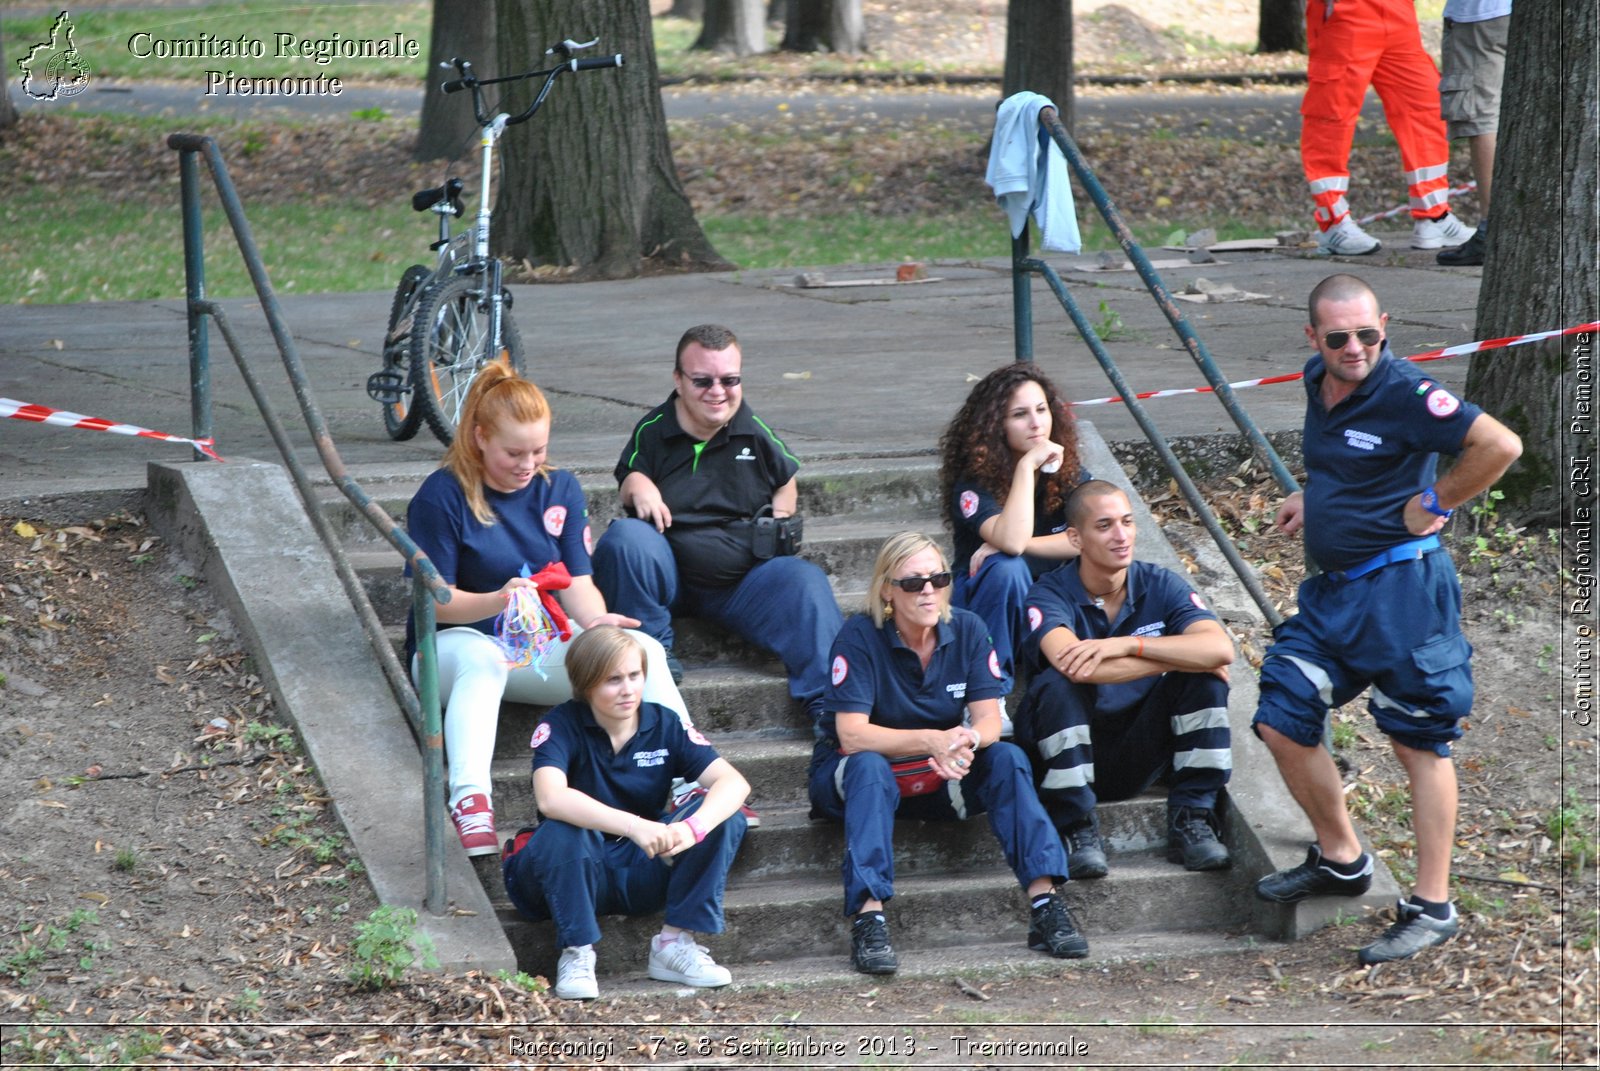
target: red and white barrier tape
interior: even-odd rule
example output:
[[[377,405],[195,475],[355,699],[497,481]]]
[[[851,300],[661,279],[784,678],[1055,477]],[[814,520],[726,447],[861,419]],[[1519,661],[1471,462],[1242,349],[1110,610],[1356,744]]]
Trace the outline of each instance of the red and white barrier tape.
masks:
[[[1360,225],[1364,225],[1377,221],[1390,218],[1410,211],[1410,204],[1399,206],[1363,217],[1356,222]],[[1470,181],[1462,187],[1452,187],[1447,190],[1447,197],[1455,197],[1477,189],[1477,181]]]
[[[1567,328],[1474,342],[1424,352],[1404,358],[1413,362],[1432,361],[1481,351],[1533,343],[1576,333],[1600,331],[1600,320]],[[1304,377],[1302,372],[1287,374],[1230,383],[1229,388],[1238,389],[1296,381]],[[1209,386],[1162,390],[1140,393],[1133,396],[1139,400],[1193,394],[1214,393],[1216,388]],[[1108,397],[1074,402],[1074,406],[1102,405],[1125,401],[1121,396]]]
[[[213,451],[214,440],[210,438],[198,439],[186,438],[127,424],[116,423],[102,419],[0,397],[0,417],[5,417],[66,427],[109,432],[119,434],[193,445],[209,457],[219,461],[224,460]]]

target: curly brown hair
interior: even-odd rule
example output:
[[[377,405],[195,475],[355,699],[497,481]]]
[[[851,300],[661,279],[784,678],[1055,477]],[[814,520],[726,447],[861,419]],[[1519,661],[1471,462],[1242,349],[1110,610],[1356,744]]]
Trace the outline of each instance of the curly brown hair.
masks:
[[[1015,463],[1005,437],[1004,420],[1013,394],[1025,382],[1035,382],[1045,394],[1053,418],[1051,439],[1063,447],[1063,462],[1056,474],[1040,474],[1046,490],[1044,506],[1048,513],[1059,509],[1077,482],[1081,467],[1078,455],[1075,420],[1063,395],[1033,362],[1019,362],[997,368],[979,381],[940,438],[940,494],[946,525],[951,527],[950,502],[956,481],[969,480],[977,482],[1003,505],[1011,485]]]

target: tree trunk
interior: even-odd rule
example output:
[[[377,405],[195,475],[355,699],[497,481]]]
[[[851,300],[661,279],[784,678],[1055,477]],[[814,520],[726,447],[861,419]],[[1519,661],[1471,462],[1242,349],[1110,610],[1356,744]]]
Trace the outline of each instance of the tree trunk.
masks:
[[[543,46],[569,36],[583,41],[597,36],[602,44],[592,54],[624,53],[625,67],[563,74],[539,113],[527,124],[511,128],[500,144],[506,180],[499,192],[492,242],[496,253],[532,263],[577,267],[580,279],[634,277],[646,269],[721,270],[733,267],[716,253],[697,222],[674,165],[659,88],[648,0],[609,0],[601,5],[583,0],[500,0],[497,27],[502,68],[513,71],[544,67]],[[505,110],[515,114],[519,100],[524,107],[537,85],[531,82],[508,88]]]
[[[804,52],[817,52],[823,47],[828,28],[825,0],[784,0],[785,11],[784,20],[785,30],[780,47],[785,51]]]
[[[705,12],[701,35],[692,47],[743,56],[759,54],[767,52],[765,32],[766,24],[766,8],[764,0],[705,0]]]
[[[1304,0],[1260,0],[1257,53],[1284,52],[1295,52],[1303,54],[1307,51],[1304,16],[1305,8]]]
[[[0,129],[8,128],[15,125],[18,120],[18,112],[15,104],[10,95],[10,84],[12,80],[10,70],[5,63],[3,46],[4,34],[0,31],[0,72],[6,72],[4,77],[0,81]]]
[[[498,73],[496,56],[492,5],[480,0],[434,0],[430,46],[427,69],[424,76],[425,91],[414,158],[420,160],[453,159],[474,144],[477,130],[469,94],[446,96],[437,89],[443,81],[459,77],[453,67],[446,69],[440,67],[456,57],[471,61],[480,77],[491,77]]]
[[[861,0],[829,0],[830,13],[829,20],[828,46],[833,53],[844,55],[858,55],[866,49],[864,21]]]
[[[1597,293],[1596,158],[1594,138],[1600,111],[1596,88],[1597,10],[1592,0],[1550,0],[1514,8],[1508,41],[1493,190],[1493,214],[1477,309],[1476,336],[1487,340],[1595,320],[1600,297]],[[1528,524],[1559,524],[1565,489],[1574,485],[1568,463],[1595,458],[1595,336],[1591,334],[1479,354],[1472,358],[1465,392],[1523,437],[1524,456],[1499,485],[1513,514]]]
[[[1072,0],[1010,0],[1007,17],[1007,37],[1002,96],[1008,97],[1018,92],[1029,91],[1047,96],[1054,102],[1062,122],[1070,132],[1074,126]]]

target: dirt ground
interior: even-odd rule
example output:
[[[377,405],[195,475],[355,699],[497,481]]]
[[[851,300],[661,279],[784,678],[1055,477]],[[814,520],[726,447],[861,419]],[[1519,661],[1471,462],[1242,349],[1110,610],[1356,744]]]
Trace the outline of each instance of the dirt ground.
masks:
[[[744,1060],[818,1065],[817,1045],[845,1045],[840,1066],[1186,1066],[1257,1062],[1339,1067],[1594,1060],[1594,738],[1564,731],[1559,718],[1559,568],[1548,536],[1486,517],[1464,517],[1455,535],[1479,690],[1475,717],[1458,751],[1462,794],[1455,894],[1466,924],[1459,938],[1415,962],[1360,970],[1350,951],[1382,929],[1382,919],[1354,919],[1290,946],[1263,945],[1259,955],[1080,965],[1056,973],[866,983],[844,991],[784,990],[570,1004],[543,998],[537,980],[408,973],[391,989],[361,990],[351,971],[385,966],[382,950],[364,953],[357,934],[377,905],[322,793],[208,591],[139,518],[114,516],[54,529],[13,516],[0,519],[0,1025],[4,1063],[206,1062],[367,1066],[598,1066],[613,1059],[668,1066],[745,1066]],[[1403,777],[1366,715],[1354,706],[1336,714],[1335,738],[1353,809],[1404,886],[1412,864]],[[1267,531],[1274,495],[1248,473],[1205,489],[1263,569],[1274,599],[1291,598],[1299,545]],[[1146,494],[1174,527],[1187,521],[1171,495],[1153,487]],[[1246,656],[1259,655],[1260,637],[1244,637]],[[1028,1041],[1055,1046],[1024,1060]]]

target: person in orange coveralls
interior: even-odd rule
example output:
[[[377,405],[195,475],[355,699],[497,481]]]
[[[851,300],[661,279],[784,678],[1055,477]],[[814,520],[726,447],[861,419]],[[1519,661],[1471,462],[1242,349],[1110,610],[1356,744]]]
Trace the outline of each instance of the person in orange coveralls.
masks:
[[[1440,112],[1438,67],[1423,48],[1413,0],[1307,0],[1308,85],[1302,101],[1301,153],[1303,169],[1316,205],[1315,216],[1320,231],[1319,252],[1331,255],[1362,255],[1377,251],[1382,246],[1352,218],[1346,196],[1349,184],[1348,160],[1357,120],[1368,85],[1376,89],[1399,146],[1413,224],[1412,248],[1433,249],[1463,244],[1474,232],[1450,213],[1447,203],[1449,146]]]

